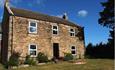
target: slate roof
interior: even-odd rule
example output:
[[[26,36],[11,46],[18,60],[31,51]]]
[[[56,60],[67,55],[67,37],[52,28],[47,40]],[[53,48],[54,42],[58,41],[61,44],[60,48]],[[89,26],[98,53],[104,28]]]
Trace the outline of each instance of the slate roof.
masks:
[[[51,16],[44,14],[40,13],[27,10],[14,8],[12,7],[10,7],[11,11],[13,12],[14,16],[24,17],[33,19],[47,21],[56,23],[60,23],[63,24],[77,27],[82,27],[78,25],[73,23],[74,22],[71,22],[62,18],[57,17],[53,16]],[[12,15],[12,14],[11,13],[11,15]]]

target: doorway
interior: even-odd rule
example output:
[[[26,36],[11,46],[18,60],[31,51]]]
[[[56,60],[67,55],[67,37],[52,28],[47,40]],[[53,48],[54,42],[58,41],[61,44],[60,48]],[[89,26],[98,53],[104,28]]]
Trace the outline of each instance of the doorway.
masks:
[[[59,44],[57,43],[53,43],[53,58],[54,56],[57,60],[59,57]]]

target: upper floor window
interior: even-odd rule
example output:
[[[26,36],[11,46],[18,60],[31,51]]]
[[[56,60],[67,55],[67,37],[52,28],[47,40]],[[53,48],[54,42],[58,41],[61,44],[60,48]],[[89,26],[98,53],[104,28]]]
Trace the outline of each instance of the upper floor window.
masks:
[[[31,21],[29,23],[29,33],[37,33],[37,22]]]
[[[70,36],[75,36],[75,29],[70,29]]]
[[[71,54],[74,55],[76,54],[76,47],[75,46],[71,46]]]
[[[58,34],[58,26],[57,25],[53,25],[52,28],[52,33],[54,34]]]
[[[31,55],[33,57],[37,55],[37,45],[31,44],[29,46],[29,55]]]

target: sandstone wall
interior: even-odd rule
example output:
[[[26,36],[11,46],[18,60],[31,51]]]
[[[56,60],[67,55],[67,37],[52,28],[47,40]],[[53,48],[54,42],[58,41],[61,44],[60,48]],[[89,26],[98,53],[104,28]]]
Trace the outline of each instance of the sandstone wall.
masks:
[[[79,40],[78,37],[71,37],[69,33],[69,29],[71,28],[75,28],[76,30],[76,32],[78,32],[78,28],[62,24],[61,24],[50,22],[38,20],[36,20],[37,22],[37,34],[29,34],[28,31],[29,20],[33,20],[31,19],[20,17],[18,17],[14,16],[13,19],[13,41],[12,39],[13,43],[12,42],[13,46],[13,50],[15,50],[21,53],[21,56],[24,57],[27,55],[28,55],[28,48],[29,44],[36,44],[37,46],[37,51],[38,49],[37,53],[39,52],[43,52],[50,58],[54,57],[53,56],[53,43],[59,43],[59,56],[62,57],[64,56],[64,53],[71,53],[71,45],[75,45],[77,49],[76,50],[77,54],[76,56],[78,59],[81,55],[83,58],[84,52],[84,42]],[[58,25],[59,29],[59,34],[57,35],[53,35],[52,32],[52,25]],[[10,36],[11,38],[11,35]]]

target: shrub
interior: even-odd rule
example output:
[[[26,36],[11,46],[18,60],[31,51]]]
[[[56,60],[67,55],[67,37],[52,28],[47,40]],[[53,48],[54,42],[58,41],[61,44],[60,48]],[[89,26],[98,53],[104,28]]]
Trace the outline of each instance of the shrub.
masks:
[[[18,66],[19,64],[19,60],[20,54],[17,52],[13,52],[9,59],[8,64],[8,66]]]
[[[37,56],[37,59],[39,63],[46,62],[48,62],[48,57],[43,53],[39,52]]]
[[[36,61],[32,58],[31,59],[30,55],[27,55],[24,63],[27,64],[32,65],[36,65]]]
[[[66,53],[64,57],[65,62],[66,61],[73,60],[73,55],[70,53]]]

